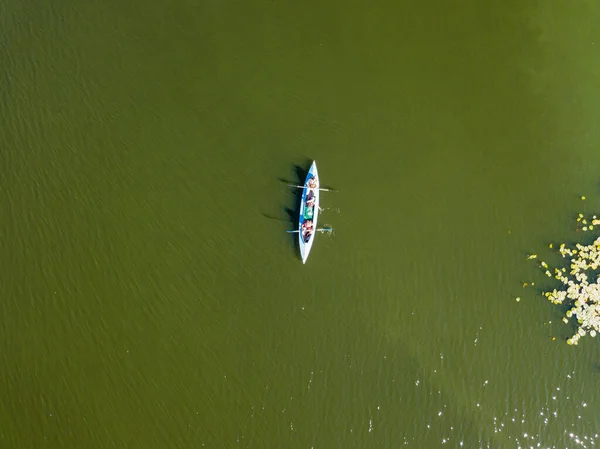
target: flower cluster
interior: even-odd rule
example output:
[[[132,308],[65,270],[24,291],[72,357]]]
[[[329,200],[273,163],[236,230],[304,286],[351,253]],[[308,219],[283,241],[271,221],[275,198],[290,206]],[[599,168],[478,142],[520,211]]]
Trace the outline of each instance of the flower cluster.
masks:
[[[578,324],[578,331],[566,341],[570,345],[577,345],[580,338],[588,334],[594,338],[600,331],[600,275],[598,271],[600,267],[600,236],[592,244],[588,245],[577,244],[572,248],[567,247],[564,243],[559,246],[559,251],[563,258],[570,258],[570,271],[567,272],[567,268],[551,268],[541,260],[540,265],[547,276],[553,277],[562,283],[564,287],[542,294],[551,302],[557,304],[567,304],[571,307],[567,312],[563,321],[568,324],[568,319],[572,317],[576,319]],[[600,220],[595,215],[588,221],[583,214],[579,214],[577,221],[583,225],[582,231],[593,231],[595,226],[600,227]],[[530,255],[529,259],[535,259],[538,255]]]

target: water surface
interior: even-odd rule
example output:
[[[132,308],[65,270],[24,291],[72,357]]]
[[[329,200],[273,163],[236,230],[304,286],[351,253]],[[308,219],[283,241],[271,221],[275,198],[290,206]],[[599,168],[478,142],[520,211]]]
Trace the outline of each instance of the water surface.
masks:
[[[522,282],[550,287],[525,257],[528,252],[543,253],[549,242],[576,240],[574,214],[600,210],[598,104],[600,7],[592,2],[546,6],[513,1],[498,5],[390,2],[369,3],[217,2],[13,2],[0,0],[0,162],[2,169],[2,338],[0,438],[10,448],[280,448],[593,447],[598,438],[600,404],[597,341],[587,338],[575,349],[563,343],[573,329],[561,323],[562,312]],[[322,195],[321,223],[334,226],[334,236],[318,235],[306,267],[298,259],[288,210],[294,210],[296,197],[289,187],[316,158],[323,184],[339,191]]]

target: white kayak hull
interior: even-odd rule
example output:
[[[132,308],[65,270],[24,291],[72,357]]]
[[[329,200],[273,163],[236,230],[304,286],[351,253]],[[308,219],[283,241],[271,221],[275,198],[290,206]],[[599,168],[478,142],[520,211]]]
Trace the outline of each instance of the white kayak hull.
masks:
[[[303,264],[306,262],[315,239],[319,209],[319,181],[316,161],[313,161],[305,180],[304,187],[302,191],[299,219],[299,243],[300,253]],[[312,220],[312,232],[308,233],[303,232],[303,225],[306,220]],[[308,198],[314,195],[315,200],[312,209],[307,204]],[[309,188],[308,183],[313,177],[316,182],[316,188]]]

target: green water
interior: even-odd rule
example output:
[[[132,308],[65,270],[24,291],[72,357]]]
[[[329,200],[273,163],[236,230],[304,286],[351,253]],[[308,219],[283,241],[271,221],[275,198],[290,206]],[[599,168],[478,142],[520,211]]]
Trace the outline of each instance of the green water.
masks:
[[[549,286],[525,254],[544,254],[549,242],[575,241],[575,213],[600,211],[600,93],[600,6],[595,2],[504,2],[496,6],[472,2],[314,2],[246,1],[106,2],[0,0],[0,77],[1,257],[0,448],[446,448],[593,447],[600,427],[600,358],[596,339],[585,338],[577,349],[563,343],[574,329],[560,322],[563,313],[522,282]],[[316,158],[323,185],[339,191],[321,194],[320,224],[334,226],[334,236],[318,235],[306,266],[299,261],[288,210],[296,208],[294,190],[288,188]]]

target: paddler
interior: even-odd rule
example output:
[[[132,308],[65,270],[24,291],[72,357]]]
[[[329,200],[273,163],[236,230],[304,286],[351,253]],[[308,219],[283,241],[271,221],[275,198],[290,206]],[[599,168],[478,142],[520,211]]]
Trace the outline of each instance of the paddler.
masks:
[[[315,203],[316,197],[313,191],[310,191],[307,195],[306,205],[310,208],[314,207]]]
[[[303,238],[306,240],[307,237],[312,233],[313,229],[313,224],[312,220],[305,220],[302,225]]]

